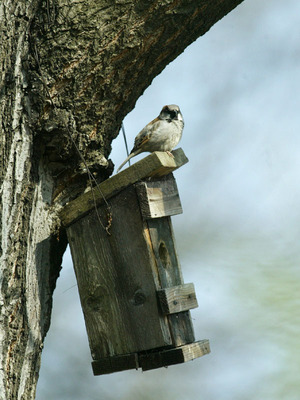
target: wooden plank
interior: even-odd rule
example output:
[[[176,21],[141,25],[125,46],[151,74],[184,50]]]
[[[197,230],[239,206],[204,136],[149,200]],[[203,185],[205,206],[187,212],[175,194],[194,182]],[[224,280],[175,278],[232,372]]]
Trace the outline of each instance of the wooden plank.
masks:
[[[158,296],[161,308],[164,314],[172,314],[184,311],[198,307],[196,296],[193,283],[188,283],[190,284],[186,284],[168,288],[165,288],[157,291]]]
[[[103,196],[108,199],[128,186],[148,177],[158,177],[166,175],[180,167],[188,162],[188,160],[181,148],[180,148],[173,151],[174,158],[170,157],[166,152],[155,152],[115,175],[99,184],[99,189],[95,188],[93,194],[91,189],[66,205],[60,212],[60,217],[64,226],[66,227],[89,212],[93,208],[95,207],[95,202],[98,206],[103,203]]]
[[[114,219],[109,237],[100,224],[95,211],[71,225],[67,230],[83,310],[93,359],[98,360],[106,357],[146,350],[172,344],[167,318],[161,315],[157,302],[156,289],[152,271],[152,259],[149,255],[149,243],[143,234],[144,224],[139,210],[139,206],[134,187],[130,186],[111,199],[111,205]],[[97,208],[101,218],[105,218],[105,206]]]
[[[186,362],[190,361],[210,353],[210,346],[208,340],[201,340],[196,342],[179,347],[167,350],[164,350],[156,352],[139,355],[139,364],[143,371],[159,368]]]
[[[210,348],[209,341],[205,339],[175,348],[165,349],[140,353],[127,354],[93,361],[92,366],[94,375],[99,375],[112,373],[114,372],[140,368],[145,371],[178,364],[190,361],[210,353]]]
[[[179,261],[175,246],[175,240],[170,217],[162,217],[164,218],[152,219],[147,220],[147,224],[151,240],[154,255],[156,260],[159,277],[161,285],[158,289],[180,285],[184,283]]]
[[[162,217],[164,218],[152,219],[147,220],[151,243],[156,262],[156,267],[157,271],[154,271],[154,275],[157,274],[157,279],[160,285],[157,289],[161,289],[180,285],[184,284],[180,264],[177,255],[175,245],[175,240],[170,217]],[[191,343],[195,340],[193,327],[189,311],[184,311],[182,312],[168,315],[169,325],[172,337],[173,345],[180,346],[184,344]]]
[[[173,174],[168,174],[168,175],[158,180],[145,181],[139,182],[136,185],[142,215],[144,219],[155,218],[180,214],[183,212],[179,196],[176,182]]]
[[[105,358],[98,360],[92,361],[92,367],[94,375],[101,375],[121,371],[132,369],[138,369],[139,366],[138,361],[138,356],[135,352],[131,354],[128,354],[117,356]]]

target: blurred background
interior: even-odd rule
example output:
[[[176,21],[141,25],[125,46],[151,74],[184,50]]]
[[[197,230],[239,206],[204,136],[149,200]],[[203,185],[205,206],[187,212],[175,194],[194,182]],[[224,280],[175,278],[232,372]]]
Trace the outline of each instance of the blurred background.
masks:
[[[51,328],[45,342],[37,394],[37,400],[155,399],[166,400],[202,399],[207,400],[298,400],[300,396],[300,205],[300,111],[300,2],[296,0],[253,0],[244,2],[195,42],[154,80],[124,122],[130,150],[137,133],[160,112],[163,105],[173,103],[180,105],[185,121],[184,135],[180,144],[190,161],[175,174],[185,214],[173,217],[174,230],[185,282],[194,282],[199,305],[192,313],[196,339],[210,339],[211,354],[188,363],[143,373],[135,370],[94,377],[90,366],[91,358],[70,255],[66,253],[55,293]],[[120,135],[113,143],[112,160],[117,166],[127,157],[123,139]]]

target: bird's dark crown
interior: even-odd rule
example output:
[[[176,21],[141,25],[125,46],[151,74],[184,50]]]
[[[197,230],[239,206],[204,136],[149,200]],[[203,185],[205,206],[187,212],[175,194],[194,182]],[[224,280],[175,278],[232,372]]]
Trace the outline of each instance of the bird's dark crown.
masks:
[[[164,106],[160,114],[160,118],[169,120],[178,119],[177,117],[180,110],[178,106],[176,105],[168,105]]]

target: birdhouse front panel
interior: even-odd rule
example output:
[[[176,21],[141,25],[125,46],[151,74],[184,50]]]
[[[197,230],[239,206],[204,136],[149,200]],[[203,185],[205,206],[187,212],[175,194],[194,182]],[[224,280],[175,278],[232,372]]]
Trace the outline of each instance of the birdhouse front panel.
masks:
[[[152,276],[155,269],[155,258],[152,253],[149,231],[145,230],[144,221],[142,220],[135,188],[131,186],[110,200],[110,204],[114,220],[111,228],[110,235],[99,225],[98,216],[95,210],[85,217],[72,224],[68,229],[68,234],[78,285],[81,301],[86,323],[93,359],[95,359],[172,345],[172,340],[167,318],[161,315],[158,304],[156,292],[157,286],[157,277]],[[97,209],[99,215],[105,222],[106,214],[106,209],[104,205]]]

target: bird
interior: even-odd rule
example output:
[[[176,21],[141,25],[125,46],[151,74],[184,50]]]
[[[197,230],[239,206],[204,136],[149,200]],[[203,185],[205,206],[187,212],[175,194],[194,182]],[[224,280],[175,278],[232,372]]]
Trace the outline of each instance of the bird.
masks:
[[[176,147],[180,140],[184,126],[184,122],[182,114],[178,105],[173,104],[169,105],[165,105],[158,116],[144,127],[137,135],[134,142],[134,145],[129,155],[116,171],[117,174],[125,164],[133,157],[143,152],[166,151],[172,158],[173,156],[171,150]]]

